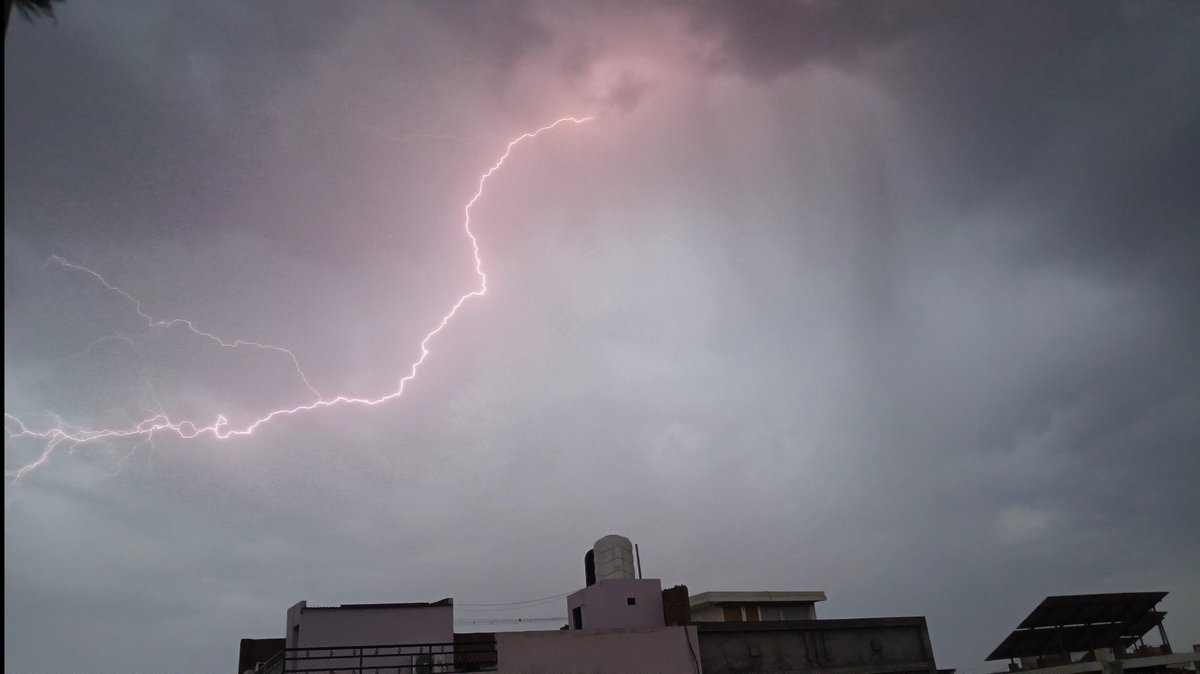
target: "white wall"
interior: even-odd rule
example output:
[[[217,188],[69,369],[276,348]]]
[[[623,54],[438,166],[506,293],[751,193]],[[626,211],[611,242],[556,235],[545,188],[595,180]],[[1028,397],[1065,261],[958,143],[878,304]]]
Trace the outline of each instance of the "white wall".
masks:
[[[816,618],[815,603],[800,605],[781,606],[768,604],[749,604],[758,606],[759,612],[759,620],[766,621],[789,620],[810,620]],[[723,606],[708,605],[701,608],[692,608],[692,620],[700,622],[725,622]],[[747,619],[744,606],[742,612],[743,620]]]

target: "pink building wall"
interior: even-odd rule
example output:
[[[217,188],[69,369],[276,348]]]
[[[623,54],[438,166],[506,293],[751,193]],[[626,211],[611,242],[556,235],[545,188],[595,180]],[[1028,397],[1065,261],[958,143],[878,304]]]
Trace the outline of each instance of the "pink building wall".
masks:
[[[636,629],[602,630],[510,632],[496,634],[498,672],[513,674],[597,674],[643,672],[682,673],[699,672],[700,656],[695,626],[676,626]]]
[[[344,605],[336,607],[309,607],[303,600],[287,610],[286,648],[293,649],[346,648],[350,647],[419,644],[448,644],[454,641],[452,600],[433,603]],[[334,655],[338,658],[306,663],[288,663],[284,671],[310,668],[315,666],[352,667],[359,661],[356,657],[339,658],[343,655],[352,656],[355,652],[338,650],[322,653],[318,651],[292,651],[289,656]],[[378,659],[373,658],[367,661],[377,667],[412,666],[419,654],[414,653]],[[431,648],[433,662],[442,663],[453,657],[436,653],[449,653],[453,646]],[[374,649],[367,649],[364,654],[380,653]],[[400,653],[395,649],[382,651],[386,653]]]
[[[308,607],[306,602],[302,601],[288,609],[286,641],[288,648],[308,648],[324,646],[346,646],[419,643],[444,643],[453,641],[454,620],[452,603],[349,605],[334,607]]]
[[[598,582],[568,596],[568,622],[574,630],[574,609],[581,608],[584,629],[647,628],[664,627],[661,581],[657,579],[606,579]],[[628,603],[632,597],[634,604]]]

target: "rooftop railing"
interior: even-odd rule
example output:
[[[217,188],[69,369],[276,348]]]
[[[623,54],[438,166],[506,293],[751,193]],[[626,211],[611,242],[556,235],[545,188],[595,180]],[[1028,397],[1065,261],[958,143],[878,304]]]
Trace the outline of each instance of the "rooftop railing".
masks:
[[[281,672],[285,674],[316,673],[385,674],[444,674],[495,671],[498,662],[494,638],[487,639],[460,640],[456,642],[412,644],[373,645],[340,647],[332,646],[288,648],[283,651]]]

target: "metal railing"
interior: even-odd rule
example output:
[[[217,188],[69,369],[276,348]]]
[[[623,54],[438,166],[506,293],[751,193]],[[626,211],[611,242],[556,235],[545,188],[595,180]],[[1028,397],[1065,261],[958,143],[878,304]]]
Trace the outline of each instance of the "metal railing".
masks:
[[[281,651],[264,662],[258,663],[253,671],[254,674],[282,674],[284,665],[284,652]]]
[[[497,663],[496,645],[493,639],[440,643],[375,645],[336,647],[312,647],[288,648],[284,650],[281,671],[286,674],[314,673],[389,674],[449,674],[463,672],[495,671]]]

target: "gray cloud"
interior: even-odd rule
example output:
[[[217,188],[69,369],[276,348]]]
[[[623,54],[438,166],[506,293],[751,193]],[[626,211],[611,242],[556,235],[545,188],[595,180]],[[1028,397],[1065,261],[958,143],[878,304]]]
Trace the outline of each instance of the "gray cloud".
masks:
[[[730,3],[708,3],[687,6],[693,11],[694,26],[699,30],[715,34],[720,42],[722,54],[711,65],[736,68],[756,77],[773,77],[794,68],[814,63],[856,64],[867,53],[908,37],[920,26],[950,22],[964,11],[962,7],[942,8],[930,2],[917,2],[878,7],[832,2],[797,0],[777,3],[755,3],[749,6],[740,6]]]

